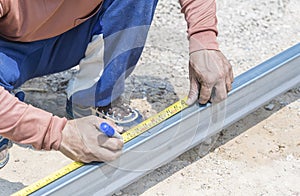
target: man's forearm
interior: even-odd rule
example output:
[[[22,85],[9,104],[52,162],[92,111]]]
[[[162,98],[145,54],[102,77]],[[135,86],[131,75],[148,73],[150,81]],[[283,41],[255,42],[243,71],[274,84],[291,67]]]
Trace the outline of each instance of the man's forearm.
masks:
[[[61,140],[61,133],[67,121],[65,118],[61,118],[54,116],[50,113],[26,104],[20,101],[8,92],[2,87],[0,87],[0,134],[5,137],[17,142],[25,144],[31,144],[37,149],[43,149],[48,150],[53,149],[58,150]]]
[[[216,6],[215,0],[179,0],[182,7],[182,11],[185,15],[186,20],[188,25],[188,35],[190,42],[190,52],[203,49],[218,49],[218,44],[216,40],[217,34],[218,33],[217,29]]]

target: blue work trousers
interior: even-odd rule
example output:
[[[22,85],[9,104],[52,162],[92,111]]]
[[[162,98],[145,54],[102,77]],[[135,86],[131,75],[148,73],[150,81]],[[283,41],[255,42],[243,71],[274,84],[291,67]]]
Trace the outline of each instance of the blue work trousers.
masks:
[[[148,1],[142,0],[105,0],[99,12],[94,16],[80,25],[58,36],[48,39],[31,42],[12,42],[0,37],[0,85],[10,91],[20,86],[26,81],[32,78],[59,72],[69,69],[79,64],[81,60],[85,58],[85,52],[94,35],[101,35],[103,38],[103,48],[104,46],[103,59],[104,68],[99,79],[92,85],[85,89],[81,89],[72,95],[73,101],[83,105],[94,106],[106,106],[119,96],[124,90],[124,80],[131,72],[136,65],[143,49],[151,22],[153,18],[157,0],[152,0]]]

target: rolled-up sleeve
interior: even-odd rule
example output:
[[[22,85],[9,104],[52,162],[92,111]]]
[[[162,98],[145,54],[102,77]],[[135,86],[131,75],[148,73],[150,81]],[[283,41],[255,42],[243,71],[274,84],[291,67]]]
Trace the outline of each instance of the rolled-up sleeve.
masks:
[[[218,49],[217,36],[218,32],[217,28],[216,5],[215,0],[179,0],[182,7],[182,13],[184,13],[188,28],[187,33],[188,31],[188,37],[190,41],[190,52],[192,52],[203,49]]]
[[[2,87],[0,87],[0,135],[7,138],[19,143],[26,144],[31,144],[35,148],[39,150],[42,149],[49,150],[53,149],[58,151],[62,138],[61,133],[67,121],[65,118],[61,118],[54,116],[50,113],[21,102]]]

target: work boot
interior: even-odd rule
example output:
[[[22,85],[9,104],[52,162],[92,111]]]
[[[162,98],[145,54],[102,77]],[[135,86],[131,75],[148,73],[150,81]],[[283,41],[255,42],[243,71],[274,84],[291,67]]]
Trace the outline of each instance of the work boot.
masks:
[[[69,119],[79,118],[91,115],[95,115],[112,121],[119,126],[123,127],[125,131],[138,124],[142,122],[143,118],[139,111],[132,108],[127,104],[123,102],[122,98],[118,98],[117,100],[110,104],[106,106],[94,107],[85,107],[72,103],[72,100],[70,99],[67,100],[66,108],[67,116]]]
[[[12,142],[9,140],[0,136],[0,169],[4,167],[8,162],[9,158],[9,153],[8,149],[12,147]]]

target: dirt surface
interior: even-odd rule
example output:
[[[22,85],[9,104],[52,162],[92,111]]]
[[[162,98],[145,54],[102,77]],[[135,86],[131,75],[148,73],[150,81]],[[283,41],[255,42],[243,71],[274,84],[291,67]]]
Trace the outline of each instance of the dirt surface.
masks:
[[[190,150],[164,166],[157,169],[116,194],[117,195],[264,195],[300,195],[300,118],[300,85],[283,95],[276,98],[243,119],[222,131],[220,135]],[[219,34],[220,48],[233,65],[236,76],[299,42],[300,38],[300,0],[268,0],[264,1],[254,0],[218,0]],[[188,43],[186,39],[186,24],[180,10],[178,0],[161,0],[159,4],[145,50],[137,68],[127,81],[126,97],[131,100],[131,105],[141,110],[144,116],[149,117],[187,94],[189,86],[187,66],[188,58]],[[28,147],[20,146],[15,144],[10,151],[10,161],[6,167],[0,171],[0,195],[8,195],[42,178],[66,165],[71,161],[58,152],[48,152],[36,151]],[[32,80],[21,86],[26,93],[26,102],[64,117],[66,96],[64,90],[74,70],[65,72]]]

